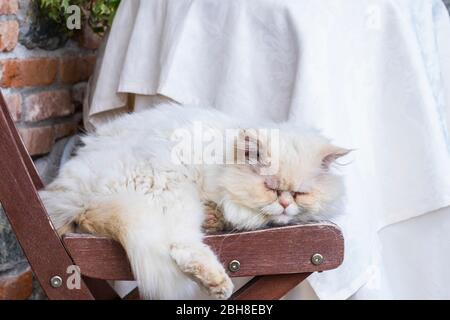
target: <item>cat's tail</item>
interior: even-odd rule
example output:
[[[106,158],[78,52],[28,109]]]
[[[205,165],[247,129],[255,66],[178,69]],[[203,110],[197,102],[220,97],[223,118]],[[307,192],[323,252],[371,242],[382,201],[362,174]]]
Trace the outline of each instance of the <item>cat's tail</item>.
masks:
[[[133,273],[137,281],[141,297],[145,299],[177,299],[191,297],[198,291],[198,286],[188,277],[181,272],[170,256],[170,244],[165,233],[167,223],[164,218],[164,214],[157,204],[152,203],[142,195],[136,194],[117,194],[106,196],[97,196],[92,198],[93,200],[83,204],[79,203],[68,193],[55,194],[50,191],[41,191],[40,195],[49,213],[52,220],[60,234],[73,231],[90,233],[111,238],[121,243],[127,253]]]
[[[67,233],[77,232],[77,226],[76,219],[87,210],[87,207],[83,201],[81,201],[79,193],[71,192],[64,189],[53,188],[51,186],[39,191],[40,198],[44,205],[52,223],[60,236]]]

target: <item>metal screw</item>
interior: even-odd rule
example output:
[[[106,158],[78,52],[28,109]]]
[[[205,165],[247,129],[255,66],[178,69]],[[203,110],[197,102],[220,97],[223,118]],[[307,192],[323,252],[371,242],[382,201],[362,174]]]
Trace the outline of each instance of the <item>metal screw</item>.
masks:
[[[50,280],[50,283],[53,288],[57,288],[61,287],[61,286],[63,282],[62,278],[61,277],[56,275],[57,276],[53,276]]]
[[[318,253],[314,254],[311,258],[311,263],[315,265],[319,265],[322,264],[324,259],[322,255]]]
[[[233,260],[229,263],[228,267],[231,272],[235,272],[239,270],[240,268],[240,262],[237,260]]]

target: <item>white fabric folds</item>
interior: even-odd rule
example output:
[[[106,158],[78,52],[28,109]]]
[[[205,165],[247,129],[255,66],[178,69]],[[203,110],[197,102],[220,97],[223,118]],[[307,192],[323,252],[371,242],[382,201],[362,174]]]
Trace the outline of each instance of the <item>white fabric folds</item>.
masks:
[[[320,298],[348,298],[380,272],[390,272],[380,265],[383,253],[378,234],[383,227],[450,205],[450,23],[448,13],[441,0],[352,0],[340,1],[318,0],[183,0],[123,0],[102,52],[86,103],[85,120],[90,129],[109,116],[128,110],[150,107],[165,97],[183,103],[213,106],[226,112],[244,117],[266,117],[279,121],[301,122],[321,129],[339,145],[354,149],[349,165],[341,168],[346,177],[347,197],[345,213],[335,220],[343,228],[346,240],[345,261],[339,269],[310,276],[310,283]],[[394,251],[398,244],[393,241],[382,246]],[[418,231],[414,237],[427,237]],[[450,240],[450,231],[444,241]],[[448,273],[443,279],[450,279]]]

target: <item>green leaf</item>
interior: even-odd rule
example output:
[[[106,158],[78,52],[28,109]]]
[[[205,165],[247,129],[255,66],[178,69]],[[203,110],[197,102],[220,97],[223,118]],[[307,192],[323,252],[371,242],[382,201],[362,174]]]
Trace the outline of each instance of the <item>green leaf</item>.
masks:
[[[77,5],[88,11],[89,23],[95,32],[102,33],[111,25],[117,9],[120,4],[120,0],[42,0],[36,0],[42,14],[58,24],[61,30],[66,30],[67,35],[73,35],[74,33],[66,28],[66,21],[69,15],[66,11],[70,5]],[[84,13],[82,9],[82,14],[84,17]]]

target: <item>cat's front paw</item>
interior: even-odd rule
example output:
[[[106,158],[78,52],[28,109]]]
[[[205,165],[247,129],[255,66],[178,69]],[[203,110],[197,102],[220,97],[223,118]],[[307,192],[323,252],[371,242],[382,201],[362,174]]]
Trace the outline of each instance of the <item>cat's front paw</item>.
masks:
[[[233,292],[234,286],[231,280],[228,275],[226,273],[222,274],[218,280],[219,281],[209,283],[207,288],[210,296],[211,296],[217,299],[227,299],[231,296]]]
[[[188,275],[195,281],[200,284],[203,289],[211,296],[218,299],[226,299],[230,297],[233,291],[234,285],[222,265],[209,247],[203,244],[186,245],[177,243],[170,246],[170,254],[182,272],[186,273]]]
[[[207,202],[204,206],[205,219],[202,225],[202,228],[205,233],[213,233],[225,230],[226,228],[226,222],[222,212],[215,203],[211,202]]]

